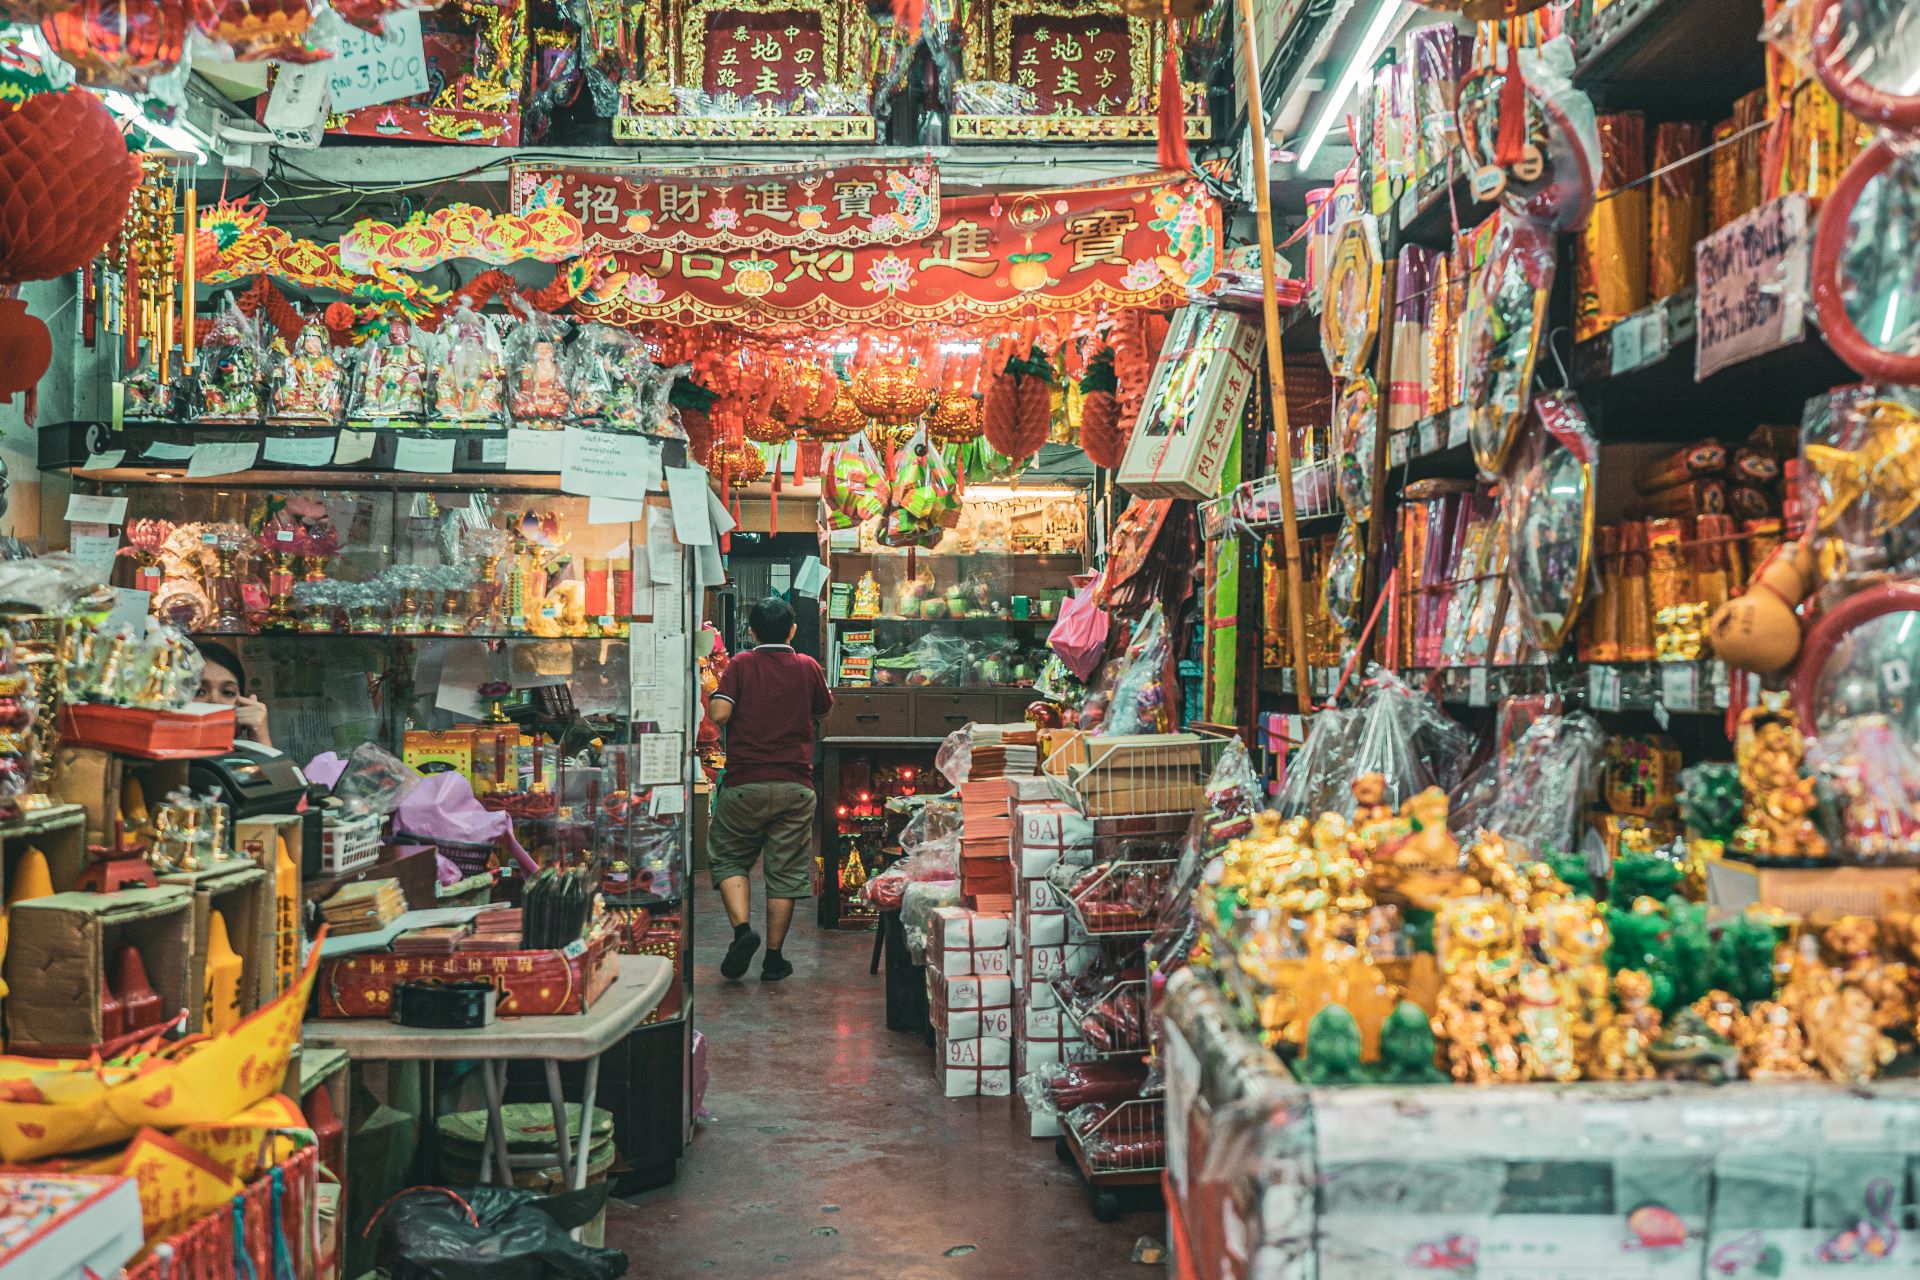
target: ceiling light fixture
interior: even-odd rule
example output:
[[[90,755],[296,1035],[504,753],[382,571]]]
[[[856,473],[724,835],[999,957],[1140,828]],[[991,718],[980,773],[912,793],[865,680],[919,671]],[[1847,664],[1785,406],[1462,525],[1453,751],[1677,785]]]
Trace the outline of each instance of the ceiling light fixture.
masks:
[[[1366,29],[1360,44],[1351,57],[1333,92],[1322,107],[1319,117],[1297,158],[1297,170],[1302,173],[1306,171],[1337,120],[1343,115],[1346,102],[1370,69],[1378,51],[1404,10],[1403,0],[1378,0],[1377,7]]]

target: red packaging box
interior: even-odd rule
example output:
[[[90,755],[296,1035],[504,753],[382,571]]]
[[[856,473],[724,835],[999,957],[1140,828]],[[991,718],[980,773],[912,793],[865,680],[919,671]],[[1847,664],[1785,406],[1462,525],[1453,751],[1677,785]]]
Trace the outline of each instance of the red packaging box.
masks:
[[[360,954],[322,962],[318,980],[319,1017],[328,1018],[391,1018],[392,987],[399,981],[424,978],[490,979],[500,990],[496,1011],[502,1017],[578,1014],[583,1012],[611,986],[617,972],[616,951],[608,934],[601,933],[566,950],[518,951],[436,956],[401,956],[383,952]]]
[[[155,760],[201,758],[233,751],[235,717],[230,706],[194,703],[179,711],[85,703],[64,703],[59,710],[59,726],[62,745],[100,749]]]

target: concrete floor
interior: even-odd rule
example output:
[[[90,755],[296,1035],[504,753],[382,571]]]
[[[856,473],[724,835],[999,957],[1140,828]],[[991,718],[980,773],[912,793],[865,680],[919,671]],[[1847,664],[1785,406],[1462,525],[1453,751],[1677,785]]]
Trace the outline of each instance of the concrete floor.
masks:
[[[672,1280],[688,1277],[885,1277],[889,1280],[1064,1280],[1068,1277],[1158,1277],[1162,1269],[1130,1263],[1134,1242],[1142,1234],[1165,1240],[1165,1218],[1157,1211],[1131,1212],[1112,1225],[1095,1222],[1076,1172],[1056,1159],[1053,1141],[1027,1137],[1025,1110],[1016,1099],[945,1099],[935,1088],[931,1051],[918,1038],[885,1029],[882,976],[867,974],[872,933],[822,933],[805,903],[785,950],[797,972],[781,984],[760,984],[757,958],[743,983],[725,983],[717,968],[730,934],[716,898],[707,898],[697,911],[695,1023],[707,1037],[710,1072],[703,1122],[673,1185],[609,1206],[606,1244],[629,1252],[631,1277]]]

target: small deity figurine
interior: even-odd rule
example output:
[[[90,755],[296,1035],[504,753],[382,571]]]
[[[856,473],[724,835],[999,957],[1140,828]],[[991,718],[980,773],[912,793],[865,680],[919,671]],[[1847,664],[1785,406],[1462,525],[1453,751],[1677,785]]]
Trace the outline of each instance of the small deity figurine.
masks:
[[[1445,1083],[1450,1076],[1435,1064],[1436,1040],[1427,1014],[1412,1001],[1401,1000],[1383,1023],[1380,1034],[1380,1062],[1376,1072],[1377,1081],[1384,1084],[1414,1084]]]
[[[1462,968],[1449,975],[1439,994],[1432,1026],[1438,1039],[1445,1045],[1450,1071],[1455,1080],[1462,1083],[1510,1083],[1525,1080],[1525,1071],[1507,1008],[1499,998],[1485,994],[1474,971]]]
[[[1528,961],[1522,968],[1516,988],[1518,1021],[1526,1036],[1525,1057],[1531,1078],[1564,1082],[1576,1080],[1581,1075],[1576,1060],[1578,1039],[1569,1016],[1570,1010],[1551,970],[1545,966]]]
[[[258,423],[261,408],[259,339],[252,320],[232,306],[217,315],[201,348],[198,374],[199,406],[196,420],[206,423]]]
[[[853,595],[850,616],[857,619],[879,617],[881,610],[881,599],[880,590],[873,573],[869,571],[858,580]]]
[[[1397,820],[1393,808],[1385,802],[1387,791],[1385,776],[1377,772],[1370,772],[1359,775],[1351,782],[1350,789],[1355,801],[1355,811],[1351,826],[1371,853],[1392,831],[1392,824]]]
[[[1895,1057],[1896,1045],[1875,1026],[1875,1005],[1873,999],[1860,988],[1844,986],[1817,996],[1806,1011],[1808,1042],[1812,1057],[1834,1082],[1857,1086],[1870,1080]]]
[[[1618,1016],[1598,1034],[1595,1059],[1590,1068],[1592,1078],[1604,1080],[1635,1081],[1651,1079],[1657,1073],[1648,1055],[1661,1030],[1662,1015],[1651,1003],[1653,986],[1651,978],[1640,970],[1624,969],[1614,976],[1614,992],[1620,1007]]]
[[[498,334],[490,321],[470,308],[461,307],[447,321],[440,332],[444,342],[434,384],[434,417],[455,422],[498,422],[504,408],[505,360]]]
[[[1736,1036],[1746,1077],[1755,1081],[1813,1079],[1819,1074],[1810,1063],[1804,1033],[1792,1009],[1782,1003],[1763,1001],[1752,1006]]]
[[[1791,711],[1750,708],[1743,712],[1736,742],[1736,758],[1746,796],[1745,820],[1728,844],[1733,852],[1776,857],[1824,857],[1828,852],[1827,842],[1814,827],[1811,816],[1816,804],[1813,779],[1800,776],[1805,747],[1797,717]]]
[[[294,348],[280,368],[272,400],[272,417],[277,422],[332,423],[338,416],[342,405],[341,368],[331,353],[325,327],[317,320],[309,320],[295,340]]]
[[[1367,1076],[1361,1064],[1362,1036],[1354,1016],[1340,1004],[1329,1004],[1314,1015],[1308,1026],[1305,1052],[1294,1068],[1303,1082],[1315,1085],[1344,1085],[1367,1083]]]
[[[389,325],[385,334],[367,349],[363,377],[354,414],[356,418],[418,418],[425,409],[426,358],[413,343],[409,323],[396,317]]]
[[[1908,992],[1909,970],[1905,963],[1881,960],[1879,952],[1880,925],[1875,919],[1858,916],[1845,916],[1832,923],[1822,934],[1822,943],[1838,964],[1838,982],[1865,994],[1874,1007],[1873,1023],[1882,1032],[1912,1026],[1914,1019],[1914,1008]]]
[[[1460,848],[1448,828],[1448,798],[1444,791],[1432,786],[1402,803],[1399,816],[1407,834],[1380,843],[1371,862],[1369,876],[1377,893],[1401,899],[1429,911],[1462,880]]]
[[[549,420],[567,417],[572,403],[560,369],[557,345],[548,339],[533,343],[530,364],[520,371],[512,400],[512,415],[518,420]]]
[[[1744,1037],[1749,1019],[1739,1000],[1727,991],[1714,988],[1698,999],[1689,1008],[1697,1015],[1712,1034],[1729,1041],[1738,1042]]]

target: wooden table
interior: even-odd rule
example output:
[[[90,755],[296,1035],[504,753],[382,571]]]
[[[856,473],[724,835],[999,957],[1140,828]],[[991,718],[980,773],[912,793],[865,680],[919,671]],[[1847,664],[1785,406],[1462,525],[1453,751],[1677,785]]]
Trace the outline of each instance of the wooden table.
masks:
[[[355,1060],[480,1061],[488,1108],[488,1142],[482,1153],[479,1182],[488,1182],[493,1159],[497,1159],[503,1182],[512,1185],[502,1108],[508,1062],[543,1061],[555,1126],[555,1151],[570,1189],[579,1189],[586,1180],[601,1054],[623,1040],[655,1009],[678,976],[665,957],[621,955],[614,984],[584,1014],[504,1018],[485,1028],[453,1030],[409,1027],[371,1019],[321,1019],[304,1022],[301,1037],[305,1046],[339,1049]],[[565,1117],[559,1062],[586,1061],[579,1152],[573,1152]]]

